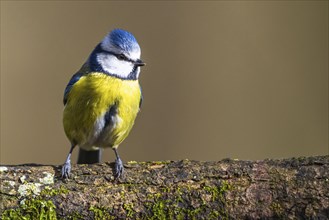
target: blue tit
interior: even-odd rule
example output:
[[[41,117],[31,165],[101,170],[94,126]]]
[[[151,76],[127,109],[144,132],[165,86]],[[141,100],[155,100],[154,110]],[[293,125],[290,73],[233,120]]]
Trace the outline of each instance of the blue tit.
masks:
[[[120,177],[123,172],[123,163],[119,156],[117,148],[128,135],[132,128],[142,102],[141,88],[138,80],[140,72],[140,67],[146,64],[140,59],[141,53],[141,49],[134,36],[125,30],[115,29],[108,34],[94,49],[87,60],[78,72],[74,74],[65,89],[64,96],[64,103],[63,122],[65,133],[71,143],[71,147],[66,160],[62,168],[62,178],[68,178],[71,170],[71,155],[74,148],[79,145],[79,152],[78,163],[95,163],[100,162],[100,148],[112,148],[116,156],[114,171],[116,178]]]

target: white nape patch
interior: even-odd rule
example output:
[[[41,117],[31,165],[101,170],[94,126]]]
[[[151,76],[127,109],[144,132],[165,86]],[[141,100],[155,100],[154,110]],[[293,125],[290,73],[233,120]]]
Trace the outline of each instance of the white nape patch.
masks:
[[[127,78],[129,74],[133,71],[134,65],[133,63],[123,60],[121,60],[117,59],[114,55],[103,53],[101,53],[97,55],[97,59],[98,63],[102,66],[103,69],[109,73],[116,75],[122,78]]]

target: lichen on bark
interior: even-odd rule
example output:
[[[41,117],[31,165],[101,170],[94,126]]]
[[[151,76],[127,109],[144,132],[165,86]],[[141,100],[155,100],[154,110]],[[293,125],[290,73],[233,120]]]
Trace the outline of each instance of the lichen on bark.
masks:
[[[272,219],[279,218],[283,219],[308,218],[326,219],[329,215],[329,156],[293,158],[280,160],[244,161],[226,159],[216,162],[205,162],[185,160],[177,161],[133,162],[125,164],[126,172],[124,176],[116,182],[113,178],[113,164],[74,165],[71,179],[65,180],[60,178],[60,166],[25,165],[9,166],[0,167],[0,178],[1,182],[0,195],[1,202],[0,209],[0,216],[5,219],[15,215],[17,219],[174,219],[255,219],[259,218]]]

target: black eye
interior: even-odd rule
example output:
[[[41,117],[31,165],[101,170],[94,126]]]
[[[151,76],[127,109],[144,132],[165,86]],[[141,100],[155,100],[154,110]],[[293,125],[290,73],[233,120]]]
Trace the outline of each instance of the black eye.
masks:
[[[119,60],[125,60],[126,58],[127,57],[123,54],[118,54],[117,57]]]

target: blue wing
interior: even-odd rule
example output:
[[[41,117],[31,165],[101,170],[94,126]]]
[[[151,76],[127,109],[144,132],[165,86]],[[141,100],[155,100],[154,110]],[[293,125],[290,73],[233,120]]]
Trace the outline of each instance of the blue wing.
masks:
[[[67,104],[68,95],[71,90],[73,86],[84,74],[85,73],[83,73],[79,71],[78,73],[77,71],[77,73],[73,75],[65,89],[64,94],[63,102],[65,106],[66,102]]]

